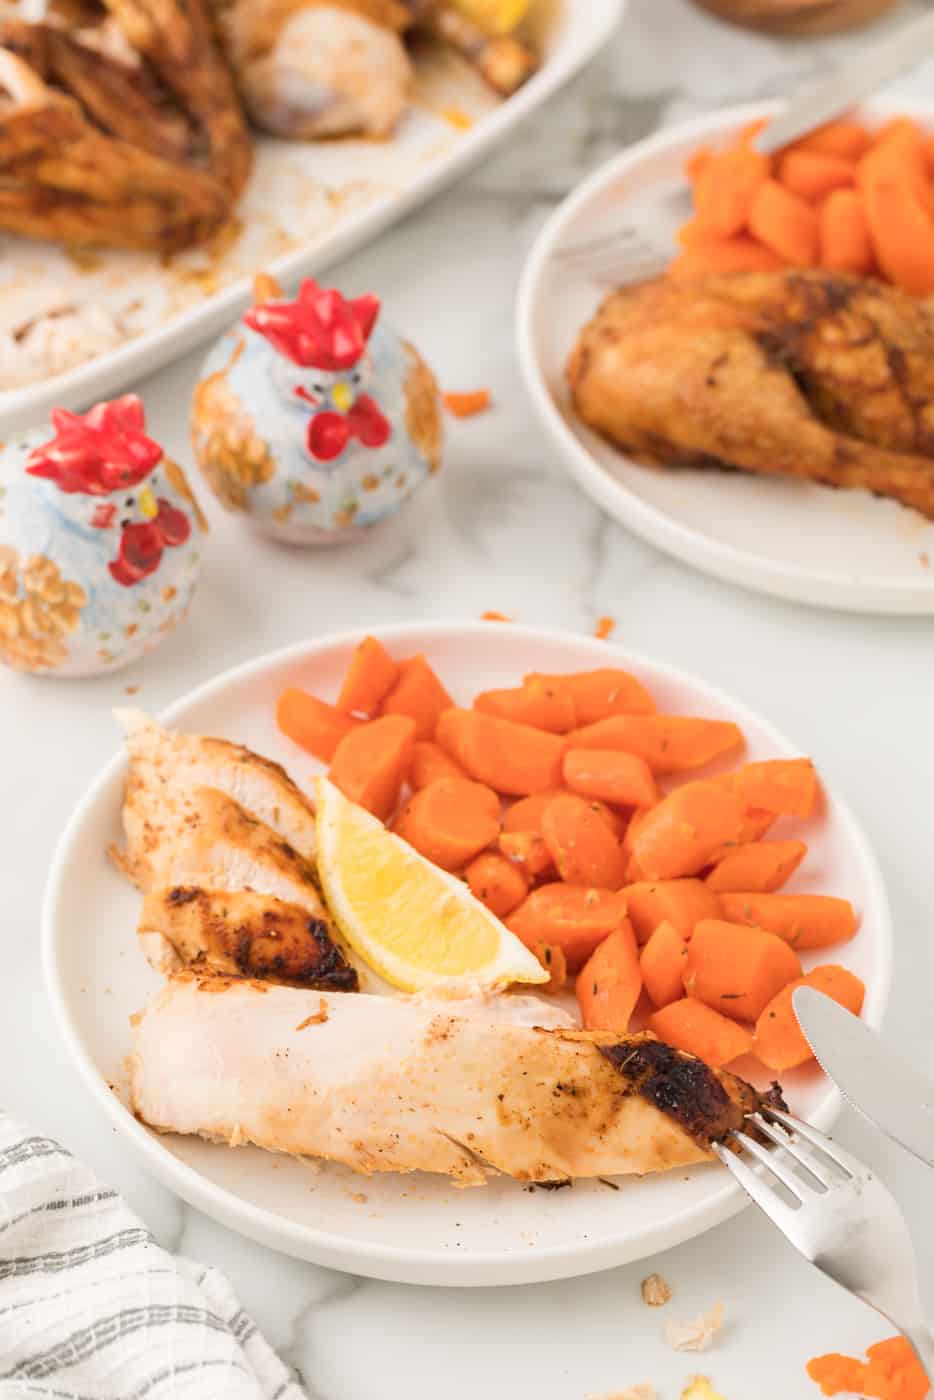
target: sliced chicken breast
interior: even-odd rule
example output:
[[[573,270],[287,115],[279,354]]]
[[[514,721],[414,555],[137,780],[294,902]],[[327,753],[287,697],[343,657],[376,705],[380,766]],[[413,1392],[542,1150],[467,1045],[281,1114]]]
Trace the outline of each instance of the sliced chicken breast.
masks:
[[[280,765],[226,740],[165,730],[140,711],[123,709],[114,713],[126,732],[130,763],[123,812],[126,846],[119,859],[124,871],[143,889],[153,888],[153,868],[167,833],[173,833],[186,821],[190,789],[208,787],[221,791],[273,831],[309,862],[314,860],[316,851],[314,807]]]
[[[160,1131],[193,1134],[232,1145],[250,1143],[275,1151],[337,1161],[364,1173],[422,1171],[447,1175],[463,1186],[482,1185],[491,1172],[541,1182],[668,1170],[707,1160],[711,1143],[730,1135],[763,1100],[754,1088],[644,1034],[625,1038],[567,1029],[542,1029],[459,1012],[454,1005],[385,997],[325,995],[241,980],[202,978],[188,971],[174,977],[138,1020],[131,1069],[132,1102],[138,1117]]]

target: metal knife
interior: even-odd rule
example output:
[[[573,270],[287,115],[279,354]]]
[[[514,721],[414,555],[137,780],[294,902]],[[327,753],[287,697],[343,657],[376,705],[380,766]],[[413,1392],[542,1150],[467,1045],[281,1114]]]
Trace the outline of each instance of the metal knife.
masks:
[[[929,1165],[934,1166],[934,1082],[894,1053],[882,1038],[857,1017],[814,988],[802,987],[793,993],[793,1006],[801,1027],[823,1069],[842,1092],[847,1100],[890,1138]]]

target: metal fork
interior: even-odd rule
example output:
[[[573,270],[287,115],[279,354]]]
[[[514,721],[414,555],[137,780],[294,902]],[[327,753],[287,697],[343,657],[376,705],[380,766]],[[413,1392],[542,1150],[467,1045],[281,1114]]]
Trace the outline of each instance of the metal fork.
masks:
[[[687,181],[678,178],[627,201],[619,223],[597,235],[558,247],[554,257],[599,283],[625,286],[662,273],[676,251],[676,233],[691,216],[691,194]],[[920,65],[934,50],[934,16],[927,16],[903,27],[890,41],[869,47],[859,58],[795,98],[754,138],[753,147],[764,154],[772,154],[850,108],[856,101],[875,92],[902,71]]]
[[[890,1192],[868,1168],[819,1131],[779,1110],[769,1108],[749,1116],[748,1122],[773,1146],[768,1147],[744,1131],[733,1135],[744,1151],[744,1157],[725,1144],[714,1144],[714,1151],[743,1188],[801,1254],[834,1281],[881,1313],[911,1343],[929,1379],[934,1381],[934,1337],[924,1321],[913,1248],[905,1219]],[[788,1202],[768,1179],[750,1163],[747,1157],[776,1179],[792,1199]]]

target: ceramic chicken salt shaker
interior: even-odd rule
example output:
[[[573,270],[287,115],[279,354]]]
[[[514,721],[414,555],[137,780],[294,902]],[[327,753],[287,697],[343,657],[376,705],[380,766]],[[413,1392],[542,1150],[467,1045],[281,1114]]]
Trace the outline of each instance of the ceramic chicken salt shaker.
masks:
[[[433,374],[415,349],[379,319],[380,301],[372,294],[349,300],[336,290],[324,290],[312,278],[303,282],[296,300],[287,301],[271,278],[258,278],[254,304],[209,353],[193,397],[192,430],[195,454],[209,485],[225,507],[240,512],[261,533],[294,544],[330,544],[346,540],[392,516],[440,465],[442,435],[441,400]]]
[[[207,526],[182,471],[146,433],[143,403],[133,394],[99,404],[84,415],[54,409],[49,428],[34,430],[0,447],[0,659],[17,669],[73,677],[113,671],[132,661],[155,645],[185,617],[200,570],[200,536]]]

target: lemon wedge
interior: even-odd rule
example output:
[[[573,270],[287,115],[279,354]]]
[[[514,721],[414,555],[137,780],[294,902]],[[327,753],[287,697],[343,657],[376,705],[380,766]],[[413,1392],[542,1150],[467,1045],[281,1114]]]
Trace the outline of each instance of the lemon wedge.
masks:
[[[344,938],[366,963],[392,986],[412,992],[458,981],[484,991],[515,983],[544,983],[549,975],[531,952],[455,877],[434,866],[363,808],[351,802],[326,778],[316,780],[318,868],[326,900]]]
[[[457,9],[487,34],[494,36],[506,35],[515,30],[525,17],[530,7],[530,0],[455,0]]]

